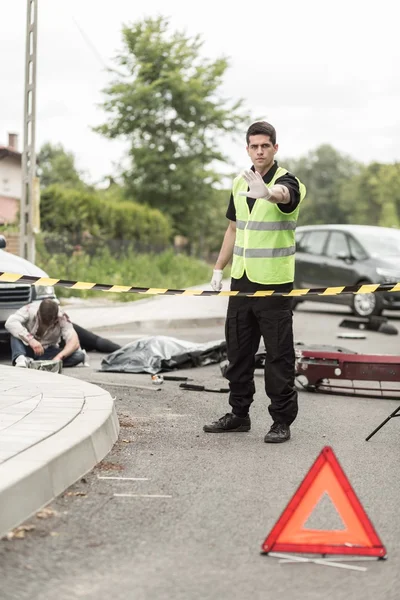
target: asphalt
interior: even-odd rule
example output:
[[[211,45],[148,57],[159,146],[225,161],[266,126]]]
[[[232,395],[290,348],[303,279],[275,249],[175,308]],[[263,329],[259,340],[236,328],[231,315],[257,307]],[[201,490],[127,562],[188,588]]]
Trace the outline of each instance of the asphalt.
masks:
[[[35,515],[23,524],[29,529],[23,538],[0,542],[1,600],[74,600],[78,598],[128,600],[237,600],[275,597],[285,600],[375,600],[397,600],[400,553],[400,521],[397,514],[400,486],[397,478],[399,423],[392,421],[367,444],[365,437],[400,401],[380,399],[378,394],[365,398],[299,392],[300,412],[292,428],[291,442],[278,446],[264,445],[263,438],[270,424],[261,370],[256,372],[256,394],[251,413],[252,430],[244,434],[214,435],[203,433],[202,426],[228,411],[227,394],[192,392],[179,389],[179,382],[165,381],[159,389],[151,385],[149,374],[111,374],[98,371],[101,355],[90,353],[90,368],[70,370],[71,376],[100,385],[115,398],[122,433],[111,451],[99,465],[51,502],[48,519]],[[365,573],[313,565],[282,564],[277,558],[260,556],[261,545],[324,445],[331,445],[388,552],[388,561],[356,562],[347,560],[343,563],[366,568]],[[365,340],[338,340],[338,324],[347,311],[309,305],[295,312],[295,340],[307,343],[342,343],[353,350],[396,353],[399,337],[367,332]],[[221,387],[227,386],[216,364],[180,372],[197,383]],[[308,526],[322,529],[341,528],[340,519],[331,505],[320,504],[311,515]],[[176,337],[202,342],[223,336],[222,326],[175,330]],[[136,326],[121,325],[109,332],[114,340],[139,337]]]
[[[101,387],[66,376],[69,370],[64,370],[65,376],[37,370],[0,366],[0,507],[0,537],[8,532],[67,488],[90,470],[106,456],[118,438],[119,426],[113,399],[110,394]],[[222,324],[228,299],[220,297],[210,298],[156,296],[145,300],[128,303],[92,302],[69,304],[66,308],[72,321],[88,329],[97,328],[107,328],[130,323],[138,330],[156,330],[162,327],[198,326]],[[226,290],[229,282],[223,282]]]
[[[2,575],[3,597],[8,598],[51,600],[55,595],[63,600],[75,598],[157,598],[176,599],[263,598],[272,594],[284,599],[349,599],[397,598],[398,567],[400,559],[400,521],[397,516],[398,429],[393,421],[367,444],[364,437],[398,405],[391,400],[300,393],[301,408],[290,443],[275,448],[261,443],[269,424],[261,378],[257,377],[257,392],[251,433],[238,436],[210,436],[202,433],[202,425],[227,411],[226,396],[181,391],[176,383],[165,382],[159,394],[147,375],[107,374],[98,371],[100,357],[94,354],[89,367],[67,371],[77,386],[89,382],[116,399],[114,405],[119,415],[121,434],[108,456],[82,479],[79,475],[66,494],[58,495],[53,504],[59,516],[36,527],[41,538],[27,535],[25,550],[0,544],[0,562],[6,569]],[[368,563],[366,574],[313,566],[280,565],[277,559],[259,556],[259,547],[323,446],[332,446],[388,551],[389,561]],[[224,297],[218,313],[210,315],[207,303],[189,338],[190,324],[182,305],[174,320],[161,309],[168,296],[130,305],[114,306],[111,321],[122,319],[118,322],[97,321],[96,332],[113,330],[113,340],[122,342],[146,334],[167,333],[161,328],[166,324],[178,326],[183,338],[204,341],[221,336],[222,328],[206,322],[208,318],[223,320],[227,301]],[[369,332],[364,340],[337,339],[339,317],[348,315],[348,309],[307,304],[295,312],[295,339],[305,343],[335,343],[353,350],[374,353],[398,353],[398,337]],[[217,365],[182,373],[200,382],[225,385]],[[84,306],[72,305],[67,308],[72,321],[89,328],[89,323],[77,317],[90,311]],[[137,327],[138,321],[126,321],[127,315],[143,311],[150,316],[143,329]],[[326,506],[311,525],[318,528],[333,517]],[[211,298],[184,298],[187,303]],[[91,307],[90,312],[104,311],[104,307]],[[15,575],[28,568],[21,580]],[[22,494],[15,494],[11,501],[16,503]],[[398,315],[390,321],[399,327]],[[64,376],[49,374],[53,381]]]
[[[4,534],[49,502],[97,464],[111,449],[118,437],[119,425],[113,399],[108,392],[97,386],[62,375],[34,370],[0,366],[0,535]]]

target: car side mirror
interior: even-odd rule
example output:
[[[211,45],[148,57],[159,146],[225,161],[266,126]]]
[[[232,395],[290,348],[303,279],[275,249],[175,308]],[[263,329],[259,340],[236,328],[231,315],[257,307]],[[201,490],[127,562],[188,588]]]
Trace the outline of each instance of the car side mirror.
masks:
[[[337,258],[344,261],[351,261],[352,259],[352,257],[344,251],[340,251],[336,256],[336,258]]]
[[[2,249],[6,248],[6,240],[4,236],[0,235],[0,249]]]

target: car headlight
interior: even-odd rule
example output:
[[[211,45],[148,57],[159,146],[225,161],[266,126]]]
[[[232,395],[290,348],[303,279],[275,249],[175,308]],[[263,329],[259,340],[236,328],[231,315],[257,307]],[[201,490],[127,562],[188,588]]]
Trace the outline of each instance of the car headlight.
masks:
[[[400,281],[400,272],[395,270],[388,269],[382,268],[377,268],[376,270],[378,275],[382,277],[384,282],[392,283],[394,282],[396,283]]]
[[[46,297],[53,296],[55,295],[54,288],[53,286],[49,286],[37,285],[36,287],[35,285],[36,296],[37,298],[42,297]]]

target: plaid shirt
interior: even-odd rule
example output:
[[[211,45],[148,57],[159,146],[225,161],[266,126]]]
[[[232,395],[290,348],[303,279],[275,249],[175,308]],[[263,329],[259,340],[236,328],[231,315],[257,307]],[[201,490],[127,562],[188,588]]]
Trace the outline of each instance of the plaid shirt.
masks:
[[[66,343],[74,335],[75,331],[71,322],[67,314],[59,309],[57,322],[51,326],[39,337],[36,335],[39,325],[39,320],[37,314],[40,305],[40,301],[24,306],[17,311],[8,318],[5,324],[6,328],[11,335],[20,339],[26,346],[33,337],[40,342],[45,349],[50,346],[59,345],[62,338]]]

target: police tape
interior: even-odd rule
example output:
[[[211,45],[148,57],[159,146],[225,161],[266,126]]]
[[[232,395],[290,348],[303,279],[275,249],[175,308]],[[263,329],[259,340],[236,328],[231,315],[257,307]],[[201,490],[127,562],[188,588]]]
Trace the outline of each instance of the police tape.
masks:
[[[304,297],[313,295],[326,296],[333,296],[347,294],[367,294],[379,292],[400,292],[400,282],[380,284],[365,283],[352,286],[341,286],[322,288],[294,289],[289,292],[270,290],[261,290],[251,293],[232,291],[220,291],[193,289],[176,289],[140,287],[122,285],[106,284],[41,277],[5,272],[0,272],[0,282],[17,283],[28,283],[32,285],[63,287],[75,290],[87,290],[117,293],[133,293],[147,295],[170,295],[195,296],[264,297],[276,296],[293,297]]]

